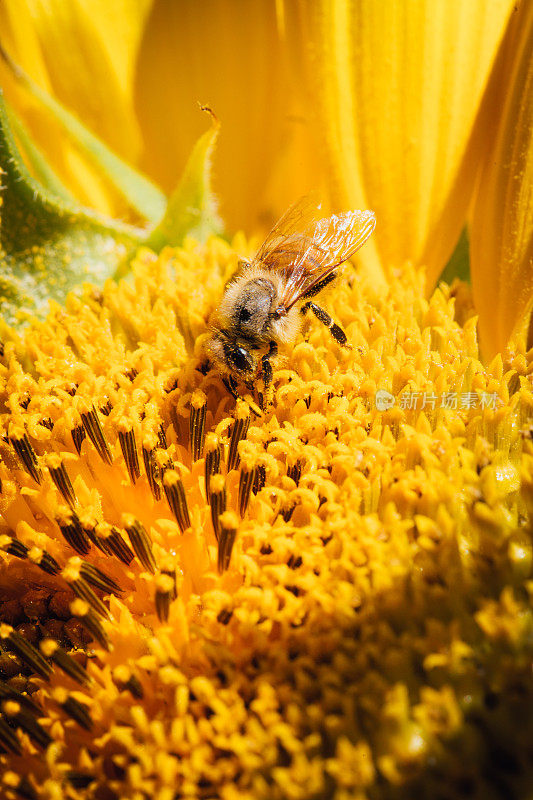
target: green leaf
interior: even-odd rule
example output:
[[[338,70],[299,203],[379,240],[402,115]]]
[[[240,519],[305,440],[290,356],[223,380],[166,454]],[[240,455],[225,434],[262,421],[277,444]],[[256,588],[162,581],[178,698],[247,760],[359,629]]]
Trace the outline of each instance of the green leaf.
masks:
[[[61,124],[71,139],[91,160],[100,174],[106,177],[132,208],[152,224],[159,222],[164,214],[167,201],[164,193],[147,178],[121,159],[59,102],[40,87],[11,59],[4,49],[0,46],[0,55],[15,75],[31,94],[42,103]]]
[[[50,296],[61,302],[69,291],[87,279],[99,284],[114,273],[128,251],[143,241],[146,235],[143,230],[115,221],[72,202],[62,199],[44,187],[30,175],[17,149],[9,125],[3,98],[0,91],[0,177],[1,181],[0,204],[0,311],[6,323],[15,324],[36,313],[42,315],[47,309]]]
[[[219,129],[219,124],[214,114],[208,108],[202,107],[211,115],[212,123],[211,129],[201,136],[197,142],[188,160],[183,175],[177,188],[170,197],[165,214],[160,222],[149,235],[146,244],[158,252],[163,246],[181,244],[187,235],[204,242],[209,234],[222,232],[223,226],[216,210],[216,206],[210,183],[211,161]]]
[[[470,268],[469,245],[468,231],[465,227],[462,231],[454,251],[441,275],[439,280],[451,284],[455,278],[470,283]]]

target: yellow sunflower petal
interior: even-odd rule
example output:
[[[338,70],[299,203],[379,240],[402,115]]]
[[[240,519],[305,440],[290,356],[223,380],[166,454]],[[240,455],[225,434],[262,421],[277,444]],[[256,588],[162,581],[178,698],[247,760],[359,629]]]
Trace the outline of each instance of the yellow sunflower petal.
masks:
[[[219,0],[201,4],[194,0],[183,0],[178,3],[156,3],[148,20],[140,52],[136,78],[137,109],[146,146],[140,167],[169,193],[174,189],[193,145],[203,131],[205,123],[198,111],[198,102],[208,105],[220,119],[221,127],[214,172],[214,190],[221,199],[221,213],[230,230],[257,229],[258,225],[269,226],[300,195],[318,186],[320,177],[316,164],[306,173],[306,156],[302,147],[288,165],[287,158],[294,136],[301,137],[306,121],[294,114],[293,91],[279,37],[275,5],[269,0],[262,0],[244,5]],[[278,169],[280,163],[287,167],[283,177]]]
[[[533,64],[531,57],[531,44],[533,40],[533,4],[523,2],[512,21],[493,79],[494,91],[490,92],[485,110],[491,136],[491,145],[481,169],[480,183],[473,211],[471,230],[471,259],[474,300],[480,316],[479,321],[481,344],[486,357],[490,357],[504,349],[512,333],[527,336],[533,301]]]
[[[333,201],[340,206],[373,208],[379,221],[374,242],[386,271],[408,259],[427,266],[430,286],[436,280],[456,242],[462,226],[474,178],[474,165],[462,163],[476,114],[495,55],[513,5],[512,0],[425,0],[420,2],[323,0],[315,3],[300,3],[299,14],[292,13],[295,6],[286,4],[291,41],[300,42],[324,140],[333,182]]]
[[[82,123],[79,118],[62,105],[58,100],[44,90],[23,70],[14,62],[6,51],[0,45],[0,55],[26,90],[41,104],[43,111],[49,112],[71,139],[73,143],[85,156],[96,172],[110,183],[127,204],[143,218],[152,223],[159,222],[164,212],[166,204],[166,197],[152,182],[122,159],[95,134]],[[31,142],[28,154],[31,164],[31,153],[33,142]],[[24,144],[31,141],[26,135]]]
[[[133,104],[133,80],[137,52],[145,18],[150,6],[150,0],[119,0],[108,3],[98,0],[68,2],[36,0],[8,1],[0,5],[0,26],[2,42],[10,54],[41,86],[54,95],[89,127],[96,132],[122,157],[134,162],[141,147],[140,137]],[[41,111],[22,88],[16,86],[6,67],[0,67],[0,79],[16,111],[25,111],[24,119],[35,141],[47,154],[54,169],[81,201],[117,215],[124,213],[124,205],[90,170],[81,168],[79,157],[57,124]]]

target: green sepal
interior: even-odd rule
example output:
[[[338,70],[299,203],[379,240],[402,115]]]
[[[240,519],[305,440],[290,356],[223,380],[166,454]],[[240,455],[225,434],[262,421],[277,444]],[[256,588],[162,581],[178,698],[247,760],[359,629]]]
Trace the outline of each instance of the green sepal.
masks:
[[[1,46],[0,55],[18,79],[26,88],[53,116],[61,124],[73,143],[88,156],[100,175],[104,176],[126,201],[129,206],[134,209],[151,224],[156,224],[163,216],[167,202],[165,194],[146,177],[120,158],[98,137],[90,130],[73,114],[32,80],[10,57]]]
[[[466,226],[462,231],[453,253],[442,273],[439,280],[451,284],[455,278],[470,283],[470,269],[469,240]]]
[[[34,142],[26,128],[19,117],[4,99],[4,101],[11,128],[15,135],[27,162],[30,166],[33,174],[42,185],[43,187],[67,202],[75,202],[73,195],[67,189],[53,170],[48,163],[40,150]]]
[[[211,161],[219,129],[219,122],[208,108],[201,108],[211,114],[212,128],[201,136],[194,147],[178,186],[169,199],[166,211],[161,221],[152,231],[147,239],[146,244],[157,252],[166,245],[181,244],[187,235],[204,242],[209,234],[220,234],[223,230],[223,224],[217,213],[215,199],[210,187]]]
[[[146,235],[145,231],[111,219],[58,196],[45,188],[31,176],[22,160],[10,129],[6,109],[0,92],[0,298],[0,311],[6,323],[17,324],[31,316],[46,313],[49,297],[62,302],[69,291],[86,280],[100,285],[113,274],[130,249],[142,243]]]

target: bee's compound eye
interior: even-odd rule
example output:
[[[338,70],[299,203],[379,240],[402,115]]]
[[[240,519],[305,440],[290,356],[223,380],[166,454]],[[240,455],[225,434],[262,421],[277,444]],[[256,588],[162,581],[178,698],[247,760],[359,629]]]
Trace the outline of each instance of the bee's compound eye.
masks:
[[[248,372],[253,371],[254,365],[253,359],[249,352],[243,347],[236,345],[226,345],[224,348],[227,363],[237,372]]]

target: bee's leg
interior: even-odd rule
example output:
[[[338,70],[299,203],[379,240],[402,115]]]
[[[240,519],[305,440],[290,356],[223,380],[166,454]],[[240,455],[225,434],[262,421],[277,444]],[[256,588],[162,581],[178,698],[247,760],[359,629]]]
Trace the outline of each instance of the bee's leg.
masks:
[[[205,376],[209,371],[211,367],[211,366],[208,360],[205,361],[201,362],[200,362],[196,368],[196,370],[200,372],[201,374]]]
[[[234,398],[236,400],[244,400],[248,405],[251,411],[255,416],[260,417],[261,415],[261,411],[252,398],[247,396],[245,397],[240,394],[237,387],[237,383],[231,375],[227,377],[222,377],[222,380],[227,389]]]
[[[322,280],[302,295],[302,299],[308,299],[315,296],[319,293],[330,283],[337,277],[337,271],[333,271]]]
[[[223,377],[222,378],[223,383],[230,393],[236,400],[241,398],[237,390],[237,384],[235,379],[231,376]]]
[[[261,360],[262,368],[262,373],[264,388],[264,394],[262,406],[265,411],[266,406],[270,400],[273,371],[270,361],[271,359],[276,357],[278,353],[278,344],[274,341],[270,341],[269,352],[263,356]]]
[[[310,308],[318,320],[326,327],[330,330],[330,332],[337,343],[342,346],[347,346],[347,336],[341,327],[336,323],[333,320],[329,313],[313,302],[308,302],[302,307],[301,311],[304,315]]]

